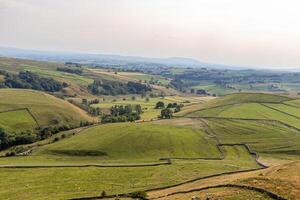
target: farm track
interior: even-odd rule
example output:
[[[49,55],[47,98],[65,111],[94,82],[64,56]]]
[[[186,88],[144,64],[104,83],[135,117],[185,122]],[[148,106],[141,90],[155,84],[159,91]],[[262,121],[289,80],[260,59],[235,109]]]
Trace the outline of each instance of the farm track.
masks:
[[[220,157],[210,158],[181,158],[175,157],[167,158],[163,158],[160,160],[169,160],[171,165],[171,160],[195,160],[199,159],[206,160],[221,160],[225,159],[225,153],[222,147],[225,146],[243,146],[248,152],[251,155],[255,158],[255,162],[261,167],[257,168],[227,172],[200,177],[186,181],[177,184],[161,187],[155,188],[144,191],[147,192],[152,192],[167,189],[173,188],[198,181],[207,179],[217,177],[248,172],[252,172],[268,168],[268,166],[262,163],[258,160],[259,156],[256,152],[252,151],[247,144],[221,144],[217,137],[207,124],[204,119],[198,118],[200,120],[205,123],[205,131],[210,137],[214,137],[216,141],[217,145],[216,145],[221,155]],[[249,186],[234,185],[226,184],[228,185],[210,186],[206,189],[217,187],[232,187],[241,188],[245,189],[252,190],[269,195],[271,198],[275,199],[286,200],[285,198],[281,197],[274,193],[268,191],[261,188],[257,188]],[[69,200],[91,200],[111,198],[126,198],[130,197],[131,193],[123,193],[121,194],[117,194],[106,196],[105,198],[100,196],[89,197],[75,198]],[[158,199],[156,198],[149,198],[152,199]],[[204,190],[203,188],[200,190]],[[158,197],[161,198],[163,197]]]
[[[250,154],[254,157],[256,162],[260,167],[258,168],[242,170],[235,171],[216,174],[205,176],[200,177],[173,185],[146,190],[146,192],[150,192],[157,191],[165,189],[173,188],[198,181],[216,177],[220,177],[228,175],[237,174],[247,172],[251,172],[261,170],[269,167],[258,161],[259,157],[257,153],[251,150],[247,144],[221,144],[217,137],[214,133],[210,128],[205,120],[206,119],[214,118],[215,119],[238,119],[240,118],[230,118],[208,117],[187,117],[190,118],[196,118],[205,123],[205,131],[208,135],[216,140],[216,145],[220,153],[221,157],[203,158],[180,158],[178,157],[162,158],[159,160],[166,160],[166,162],[156,163],[138,164],[116,165],[64,165],[42,166],[0,166],[0,168],[58,168],[63,167],[67,168],[78,167],[97,167],[101,168],[110,167],[149,167],[165,165],[170,165],[172,164],[171,160],[195,160],[199,159],[204,160],[221,160],[225,159],[225,154],[222,147],[225,146],[244,146],[248,152]],[[245,189],[252,190],[259,192],[264,193],[268,195],[274,199],[280,199],[285,200],[285,198],[278,196],[278,195],[260,188],[257,188],[249,186],[227,184],[225,185],[220,185],[210,186],[202,188],[197,188],[192,190],[182,191],[177,192],[169,194],[166,196],[174,195],[182,193],[190,193],[190,192],[206,190],[212,188],[232,187]],[[129,197],[131,193],[126,193],[120,194],[111,195],[104,198],[113,198],[117,197],[121,198]],[[91,197],[75,198],[71,200],[82,200],[103,199],[102,197],[97,196]],[[88,128],[92,127],[93,126],[86,127],[77,132],[77,134]],[[240,119],[242,120],[262,120],[260,119]],[[263,120],[266,121],[275,121],[280,123],[285,124],[276,120]],[[157,199],[156,197],[152,199]],[[294,127],[293,128],[300,130]]]
[[[179,194],[186,194],[196,192],[204,191],[209,189],[224,188],[235,188],[249,190],[255,191],[268,196],[273,199],[278,200],[288,200],[288,199],[274,193],[265,189],[251,186],[235,184],[223,184],[219,185],[209,186],[205,187],[188,190],[175,192],[164,196],[152,198],[150,198],[151,200],[155,199],[159,199],[168,197],[173,196]]]

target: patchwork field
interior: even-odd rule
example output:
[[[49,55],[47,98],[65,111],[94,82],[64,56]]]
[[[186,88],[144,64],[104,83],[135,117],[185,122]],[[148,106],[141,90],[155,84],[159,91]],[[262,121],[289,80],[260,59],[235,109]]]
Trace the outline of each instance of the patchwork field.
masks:
[[[98,104],[93,104],[92,107],[98,107],[104,109],[108,109],[115,105],[136,105],[138,104],[142,106],[143,112],[141,115],[141,119],[148,121],[146,120],[156,119],[160,115],[161,109],[155,109],[155,106],[158,101],[161,101],[165,103],[166,106],[169,103],[175,103],[181,104],[181,103],[186,106],[191,104],[198,103],[206,102],[209,98],[199,97],[189,97],[171,96],[167,96],[165,97],[161,97],[149,98],[148,102],[145,98],[135,97],[134,101],[129,97],[115,97],[105,98],[105,101],[104,101],[100,99],[100,103]]]
[[[291,162],[284,164],[257,171],[234,174],[208,178],[177,186],[166,189],[154,191],[149,193],[150,198],[162,197],[157,199],[179,199],[188,200],[193,196],[214,199],[276,199],[275,197],[271,198],[266,194],[269,192],[279,196],[283,199],[288,199],[295,200],[299,199],[300,191],[299,187],[300,165],[299,161],[295,162]],[[227,185],[244,186],[244,188],[230,187]],[[253,189],[253,187],[260,189],[260,192]],[[212,189],[205,189],[208,188],[212,187]],[[252,189],[248,188],[252,186]]]
[[[0,126],[8,130],[13,131],[17,131],[21,129],[25,130],[25,128],[35,128],[37,125],[42,126],[52,125],[65,123],[71,125],[77,125],[78,126],[81,120],[92,121],[93,119],[80,109],[65,101],[57,98],[48,94],[42,92],[30,90],[16,89],[0,89]],[[21,109],[22,110],[14,111],[17,109]]]
[[[297,189],[300,184],[297,180],[298,171],[293,175],[294,170],[299,170],[297,162],[276,168],[272,166],[300,159],[300,129],[298,121],[300,116],[300,104],[298,100],[283,96],[264,94],[245,94],[227,95],[221,98],[214,98],[169,96],[162,98],[150,98],[148,102],[143,98],[138,97],[134,100],[130,98],[124,99],[112,97],[92,106],[103,108],[108,108],[114,105],[140,104],[145,109],[142,119],[152,119],[159,113],[149,114],[153,111],[160,112],[154,109],[156,101],[162,101],[166,103],[180,102],[186,104],[174,119],[126,123],[102,124],[58,134],[60,139],[56,141],[50,139],[26,146],[25,150],[31,150],[30,156],[0,157],[0,190],[0,195],[5,199],[66,199],[84,197],[98,197],[103,190],[109,195],[114,194],[148,190],[149,198],[164,196],[159,199],[190,199],[194,196],[216,199],[273,199],[263,193],[242,188],[212,188],[199,191],[187,192],[183,194],[176,192],[223,184],[231,184],[244,185],[265,189],[289,199],[295,199],[299,193]],[[68,103],[62,100],[43,93],[24,90],[21,96],[8,100],[14,90],[5,90],[9,95],[0,95],[0,109],[5,110],[13,107],[22,108],[26,105],[30,111],[39,123],[48,122],[40,112],[46,112],[49,117],[53,111],[54,118],[61,117],[60,110],[66,111],[60,104]],[[29,117],[24,110],[20,110],[20,119],[30,125]],[[259,170],[258,171],[240,173],[241,170]],[[66,116],[79,117],[71,112]],[[269,164],[271,168],[265,169],[263,164]],[[170,189],[158,189],[168,185]],[[46,110],[46,105],[50,107],[52,112]],[[67,119],[77,121],[73,117]],[[2,120],[7,120],[5,114]],[[234,174],[220,174],[229,172]],[[54,103],[56,107],[48,102]]]
[[[100,125],[86,129],[73,136],[51,144],[42,145],[34,149],[31,156],[0,158],[0,176],[1,180],[0,187],[0,194],[4,197],[16,199],[33,197],[35,199],[66,199],[74,197],[97,196],[104,190],[109,194],[125,193],[177,184],[181,182],[213,174],[243,170],[260,168],[253,157],[244,146],[239,145],[229,146],[222,146],[222,154],[217,147],[215,139],[210,137],[204,130],[199,129],[204,123],[191,119],[175,119],[152,122],[138,123],[127,123]],[[164,157],[171,158],[171,162],[159,159]],[[12,190],[11,186],[12,181],[16,185]],[[160,164],[155,167],[151,164]],[[2,179],[9,174],[8,178]]]

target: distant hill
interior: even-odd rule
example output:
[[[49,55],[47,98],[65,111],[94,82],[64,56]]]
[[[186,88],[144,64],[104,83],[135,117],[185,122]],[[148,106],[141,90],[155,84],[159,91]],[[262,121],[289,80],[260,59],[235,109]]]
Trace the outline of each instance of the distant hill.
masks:
[[[136,56],[110,55],[108,54],[97,54],[75,53],[57,52],[45,51],[29,50],[14,48],[0,47],[0,56],[39,60],[46,61],[71,62],[86,63],[92,64],[107,65],[129,65],[131,64],[148,65],[177,66],[178,67],[219,67],[232,68],[232,66],[216,64],[213,64],[201,62],[195,59],[179,57],[161,58],[142,57]]]

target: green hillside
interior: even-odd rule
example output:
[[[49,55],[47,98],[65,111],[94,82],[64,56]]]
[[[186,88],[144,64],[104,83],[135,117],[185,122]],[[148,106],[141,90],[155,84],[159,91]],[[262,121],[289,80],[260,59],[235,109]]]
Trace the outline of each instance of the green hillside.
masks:
[[[300,154],[300,131],[275,121],[257,120],[247,120],[227,119],[223,119],[211,118],[206,120],[211,130],[218,138],[221,143],[229,144],[244,143],[248,144],[253,150],[259,153],[275,154],[298,155]]]
[[[212,105],[216,106],[223,105],[237,104],[244,103],[249,103],[253,102],[258,103],[279,103],[285,101],[291,100],[292,99],[288,97],[271,94],[257,93],[236,93],[234,94],[229,94],[210,102],[209,104]]]
[[[122,123],[118,124],[112,124],[102,125],[90,128],[71,138],[40,148],[34,155],[42,155],[66,157],[94,156],[96,160],[116,160],[129,162],[130,160],[157,161],[161,158],[176,157],[192,158],[203,157],[218,157],[220,156],[214,140],[207,138],[203,131],[185,127],[180,127],[160,124],[148,123]]]
[[[298,100],[294,100],[290,98],[282,96],[263,94],[239,93],[241,94],[236,94],[228,95],[222,98],[219,98],[205,104],[201,105],[198,110],[196,109],[189,113],[188,112],[188,116],[199,117],[218,117],[229,118],[252,119],[261,119],[276,120],[300,129],[300,107],[296,107]]]
[[[37,91],[20,89],[0,89],[0,127],[1,127],[10,131],[27,130],[39,126],[43,127],[44,126],[55,125],[60,124],[79,125],[81,120],[91,121],[93,119],[80,109],[65,101],[45,93]]]

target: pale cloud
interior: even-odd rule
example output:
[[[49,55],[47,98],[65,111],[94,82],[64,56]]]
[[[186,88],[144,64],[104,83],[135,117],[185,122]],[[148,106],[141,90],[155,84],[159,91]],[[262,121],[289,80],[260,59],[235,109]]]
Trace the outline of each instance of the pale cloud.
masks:
[[[130,55],[155,56],[161,57],[172,56],[181,56],[192,57],[209,62],[263,66],[286,67],[300,67],[300,29],[299,25],[300,19],[300,2],[296,0],[254,0],[250,1],[238,0],[63,0],[0,0],[0,46],[12,46],[48,50],[53,50],[110,53],[118,53]]]

